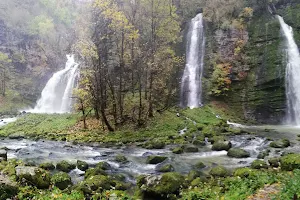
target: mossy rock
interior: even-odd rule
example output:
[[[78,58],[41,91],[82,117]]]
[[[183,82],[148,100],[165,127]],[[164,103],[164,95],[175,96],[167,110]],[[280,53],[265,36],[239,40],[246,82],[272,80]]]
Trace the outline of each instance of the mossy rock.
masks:
[[[165,142],[158,140],[152,140],[154,141],[149,141],[144,144],[143,147],[147,149],[163,149],[165,146]]]
[[[223,136],[214,136],[208,139],[208,141],[212,143],[210,144],[213,144],[217,142],[222,142],[226,141],[225,137]]]
[[[182,154],[184,151],[182,147],[177,147],[173,149],[172,148],[172,152],[175,154]]]
[[[47,163],[43,163],[38,166],[41,168],[47,170],[54,170],[55,168],[54,164],[49,162],[45,162]]]
[[[280,140],[274,141],[270,143],[270,147],[275,148],[285,148],[290,146],[290,141],[287,139],[282,139]]]
[[[222,166],[219,166],[212,168],[209,173],[211,175],[214,177],[225,177],[229,175],[229,171],[224,167]]]
[[[257,170],[249,168],[245,167],[247,168],[239,168],[235,170],[233,174],[234,176],[238,176],[243,178],[247,178],[252,176],[255,175],[256,171]]]
[[[251,168],[256,169],[268,169],[268,165],[265,161],[261,160],[256,160],[251,163]]]
[[[190,183],[197,178],[200,178],[202,181],[203,182],[207,181],[207,178],[210,177],[206,174],[200,171],[196,170],[191,170],[188,174],[186,178],[186,181]]]
[[[229,157],[238,158],[246,158],[250,157],[250,153],[245,150],[238,148],[233,148],[229,149],[227,154]]]
[[[54,174],[51,179],[51,181],[53,184],[54,185],[60,189],[63,190],[67,188],[72,185],[71,178],[67,173],[63,172],[59,172],[59,173]]]
[[[17,168],[16,166],[16,174],[18,178],[18,180],[23,182],[23,181],[27,184],[36,186],[39,189],[48,189],[50,185],[50,177],[51,179],[49,172],[43,169],[35,167],[18,166]]]
[[[92,176],[86,179],[85,182],[90,189],[91,187],[91,190],[95,191],[99,189],[104,190],[109,190],[111,187],[112,182],[110,180],[107,176],[101,175],[95,175],[97,176]]]
[[[77,160],[77,168],[82,171],[86,171],[89,167],[87,162],[83,161]]]
[[[128,159],[123,155],[118,155],[115,157],[115,161],[119,163],[127,163],[128,161]]]
[[[196,146],[190,145],[185,145],[184,148],[184,152],[191,153],[198,152],[199,150]]]
[[[200,161],[196,163],[193,167],[194,169],[199,170],[204,168],[207,166],[202,162]]]
[[[76,165],[74,164],[72,164],[68,162],[63,160],[64,161],[62,161],[58,163],[57,162],[56,168],[57,170],[62,171],[68,173],[72,170],[76,168]]]
[[[232,146],[231,142],[229,141],[218,141],[214,143],[212,147],[212,150],[217,151],[224,151],[222,150],[228,151]]]
[[[18,187],[16,185],[0,184],[0,198],[1,200],[12,199],[16,194],[17,196],[18,191]]]
[[[100,162],[96,165],[95,169],[96,168],[104,170],[108,170],[112,169],[111,165],[109,163],[105,162]]]
[[[98,167],[94,168],[90,168],[85,171],[85,176],[84,174],[85,179],[91,176],[100,175],[107,175],[107,173],[102,169]]]
[[[257,159],[263,159],[268,156],[269,156],[270,151],[269,150],[265,150],[261,152],[260,152],[257,157]]]
[[[170,164],[165,164],[167,165],[164,165],[158,168],[158,172],[166,173],[167,172],[171,172],[175,171],[174,167]]]
[[[142,176],[139,181],[140,189],[144,195],[144,198],[167,199],[170,194],[178,194],[181,187],[184,182],[184,178],[181,174],[174,172],[169,172],[163,174],[159,176]]]
[[[148,156],[146,163],[149,164],[156,164],[161,163],[167,159],[167,157],[161,156]]]
[[[271,166],[276,168],[280,166],[280,159],[275,157],[276,158],[270,158],[268,161],[270,165]]]
[[[283,170],[291,171],[295,169],[300,169],[300,154],[288,154],[280,158],[280,163],[282,171]]]

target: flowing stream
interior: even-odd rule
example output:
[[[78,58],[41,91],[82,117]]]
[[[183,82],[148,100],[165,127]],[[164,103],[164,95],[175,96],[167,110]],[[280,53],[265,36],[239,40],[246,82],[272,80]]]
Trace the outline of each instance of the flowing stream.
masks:
[[[286,48],[287,57],[286,76],[286,86],[287,108],[287,113],[286,120],[287,124],[295,125],[299,126],[300,124],[300,68],[300,55],[299,50],[294,38],[293,33],[293,29],[289,25],[285,23],[284,19],[280,16],[277,17],[280,23],[283,35],[284,35]]]
[[[64,69],[57,72],[52,76],[46,85],[42,92],[41,97],[37,102],[37,104],[31,112],[40,113],[63,113],[70,112],[72,108],[72,103],[73,99],[71,98],[73,90],[76,84],[79,74],[79,70],[78,68],[79,64],[75,62],[74,55],[67,55],[67,61]]]
[[[203,18],[203,14],[201,13],[191,20],[191,21],[187,37],[186,63],[181,85],[181,106],[184,107],[196,108],[201,106],[202,102],[201,98],[202,90],[202,80],[201,82],[202,77],[204,62],[205,40]]]

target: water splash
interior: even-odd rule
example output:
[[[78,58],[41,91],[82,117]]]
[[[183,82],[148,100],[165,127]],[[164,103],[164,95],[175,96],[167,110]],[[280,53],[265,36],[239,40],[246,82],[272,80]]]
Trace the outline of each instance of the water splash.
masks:
[[[186,65],[182,79],[181,88],[181,106],[184,107],[196,108],[202,105],[201,99],[202,89],[202,81],[201,81],[203,70],[204,62],[205,40],[204,31],[203,16],[202,12],[196,16],[193,20],[192,18],[187,37],[188,38],[187,45],[187,50],[186,55],[187,53],[186,61],[187,59]]]
[[[300,55],[299,50],[294,38],[293,33],[293,28],[286,24],[281,16],[277,16],[281,26],[282,32],[284,36],[285,40],[287,57],[286,76],[286,86],[287,108],[287,113],[286,120],[287,124],[295,125],[299,126],[300,124],[300,77]]]
[[[72,91],[76,84],[76,82],[79,76],[79,68],[78,70],[79,64],[75,63],[74,55],[67,55],[67,59],[66,65],[64,69],[57,72],[50,78],[42,92],[41,97],[37,102],[37,104],[31,112],[40,113],[63,113],[70,112],[72,108]]]

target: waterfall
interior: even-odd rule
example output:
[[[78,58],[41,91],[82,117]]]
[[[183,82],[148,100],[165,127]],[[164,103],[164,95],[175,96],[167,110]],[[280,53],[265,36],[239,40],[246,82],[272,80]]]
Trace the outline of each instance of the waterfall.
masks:
[[[41,94],[41,98],[37,101],[37,105],[35,107],[32,112],[41,113],[63,113],[70,112],[72,108],[72,91],[76,84],[76,82],[79,76],[79,71],[78,66],[80,65],[76,63],[74,59],[74,55],[67,55],[67,61],[64,69],[57,72],[53,75],[47,83]]]
[[[191,21],[187,37],[186,63],[186,64],[181,84],[181,106],[184,107],[196,108],[202,105],[201,94],[202,96],[202,77],[204,62],[205,38],[204,33],[203,16],[202,12],[194,18]]]
[[[285,38],[286,50],[287,55],[286,78],[286,86],[287,108],[287,114],[286,119],[288,124],[296,125],[300,125],[300,55],[298,47],[294,39],[293,34],[293,28],[286,24],[281,16],[277,16],[281,26],[282,32]]]

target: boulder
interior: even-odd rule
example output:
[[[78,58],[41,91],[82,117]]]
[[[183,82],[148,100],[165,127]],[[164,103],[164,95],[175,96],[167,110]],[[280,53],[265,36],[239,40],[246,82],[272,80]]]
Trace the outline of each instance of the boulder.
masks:
[[[202,162],[200,161],[196,163],[193,168],[197,170],[199,170],[204,168],[207,166]]]
[[[173,149],[172,148],[172,152],[175,154],[182,154],[183,152],[183,148],[181,147],[177,147]]]
[[[8,199],[12,199],[18,192],[18,188],[16,183],[12,182],[9,178],[5,176],[0,174],[0,199],[4,199],[2,200]]]
[[[123,163],[123,164],[128,162],[128,159],[123,155],[118,155],[115,157],[115,161],[119,163]]]
[[[268,161],[270,165],[271,166],[275,168],[279,167],[280,165],[280,159],[275,157],[274,158],[270,158]]]
[[[36,186],[39,189],[48,189],[50,185],[50,176],[49,172],[43,169],[36,167],[22,166],[18,166],[15,168],[16,172],[17,179],[23,183],[24,183]]]
[[[270,150],[265,150],[261,152],[260,152],[257,157],[257,159],[263,159],[267,156],[269,156]]]
[[[45,162],[47,163],[43,163],[38,166],[41,168],[47,170],[54,170],[55,168],[54,164],[53,163]]]
[[[63,172],[59,172],[59,173],[54,174],[51,179],[51,181],[53,184],[54,185],[60,189],[63,190],[67,188],[72,185],[71,178],[67,173]]]
[[[229,171],[224,167],[222,166],[219,166],[212,168],[209,173],[211,175],[214,177],[225,177],[229,175]]]
[[[3,149],[0,149],[0,162],[2,160],[7,161],[7,151]]]
[[[25,138],[25,133],[23,132],[18,132],[14,133],[8,136],[9,139],[21,139]]]
[[[285,148],[290,146],[290,141],[287,139],[282,139],[280,140],[274,141],[270,143],[270,147],[275,148]]]
[[[96,168],[104,170],[108,170],[112,169],[111,165],[109,163],[105,162],[100,162],[96,165],[95,169]]]
[[[156,175],[142,176],[138,178],[137,184],[143,194],[145,199],[149,198],[156,199],[167,199],[169,195],[174,194],[178,194],[182,184],[184,183],[184,178],[181,174],[174,172],[170,172],[160,175]]]
[[[56,168],[57,170],[62,171],[68,173],[72,170],[76,168],[76,165],[75,164],[67,163],[69,162],[62,160],[64,161],[62,161],[58,163],[57,162]]]
[[[281,157],[280,160],[281,169],[284,170],[291,171],[295,169],[300,169],[300,154],[288,154],[286,155]]]
[[[218,141],[214,143],[212,147],[212,150],[217,151],[224,151],[222,150],[228,151],[232,146],[231,142],[229,141]]]
[[[143,147],[147,149],[163,149],[165,146],[165,142],[158,140],[152,140],[154,141],[149,141],[144,144]]]
[[[82,171],[86,171],[88,168],[89,167],[87,162],[83,161],[77,160],[77,168]]]
[[[238,158],[245,158],[250,157],[250,153],[245,150],[238,148],[233,148],[229,149],[227,154],[229,157]]]
[[[239,168],[235,170],[233,174],[234,176],[238,176],[242,178],[247,178],[251,176],[255,175],[256,171],[256,170],[249,168],[245,167],[247,168]]]
[[[160,172],[164,173],[168,172],[172,172],[176,170],[174,168],[171,164],[168,164],[164,165],[160,167],[159,167],[157,171]]]
[[[187,145],[185,146],[184,147],[184,152],[190,153],[197,152],[200,150],[195,146],[191,145]]]
[[[256,169],[268,169],[268,166],[266,162],[262,160],[256,160],[251,163],[251,168]]]
[[[149,164],[157,164],[162,162],[166,160],[167,158],[168,157],[160,156],[148,156],[146,163]]]
[[[100,175],[107,175],[107,173],[102,169],[98,167],[94,168],[90,168],[85,171],[85,173],[84,177],[87,178],[91,176]]]

